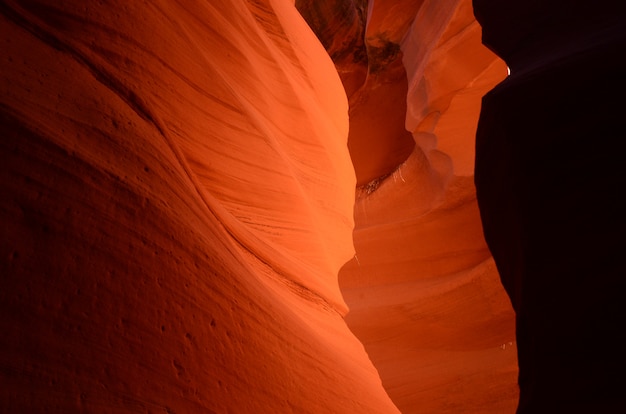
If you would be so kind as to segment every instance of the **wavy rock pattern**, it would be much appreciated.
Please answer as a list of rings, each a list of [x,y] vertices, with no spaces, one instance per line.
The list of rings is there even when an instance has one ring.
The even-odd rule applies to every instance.
[[[368,76],[358,93],[358,99],[351,99],[350,136],[360,135],[350,148],[358,180],[361,162],[371,167],[371,161],[359,154],[366,153],[383,158],[389,163],[374,176],[362,176],[355,203],[355,256],[339,273],[342,291],[350,309],[346,321],[365,346],[392,400],[403,413],[498,413],[513,412],[517,403],[517,368],[514,314],[484,240],[473,182],[474,139],[482,95],[506,76],[506,65],[481,44],[481,30],[473,15],[471,1],[439,1],[397,3],[381,1],[369,2],[365,42],[374,53],[375,64],[369,61]],[[395,136],[388,131],[404,131],[413,145],[394,161],[381,150]],[[373,45],[377,39],[388,39],[397,45],[397,57],[382,64]],[[387,110],[404,114],[401,118],[387,115]],[[358,113],[382,115],[360,117]]]
[[[626,270],[621,256],[624,231],[620,134],[623,105],[607,97],[624,95],[625,8],[620,0],[601,0],[587,4],[559,1],[433,0],[252,0],[123,2],[27,1],[0,1],[0,187],[0,402],[2,412],[418,413],[532,413],[626,411],[618,379],[626,369],[619,345],[625,320],[620,308]]]
[[[217,413],[396,412],[360,343],[350,332],[341,316],[347,311],[337,284],[337,271],[353,254],[351,236],[355,179],[346,145],[348,126],[348,104],[332,62],[290,1],[87,2],[2,2],[0,9],[2,93],[0,97],[2,171],[0,301],[0,399],[6,412],[213,412]]]

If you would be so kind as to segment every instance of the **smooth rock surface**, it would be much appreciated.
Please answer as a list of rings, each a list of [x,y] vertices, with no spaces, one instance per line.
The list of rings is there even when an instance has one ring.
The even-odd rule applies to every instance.
[[[485,413],[626,412],[619,379],[626,368],[620,346],[626,321],[620,307],[624,290],[625,177],[620,156],[625,93],[626,6],[616,0],[590,3],[476,0],[262,0],[95,2],[1,1],[0,6],[0,226],[0,412],[309,413]]]
[[[88,2],[1,2],[0,7],[1,76],[0,113],[1,202],[0,277],[0,399],[2,412],[332,413],[397,413],[360,342],[351,334],[342,317],[347,310],[338,287],[337,271],[353,254],[352,233],[355,178],[347,149],[348,105],[340,80],[328,55],[289,0],[229,1]]]
[[[350,309],[345,321],[365,346],[390,396],[403,413],[512,413],[517,403],[517,369],[514,314],[484,240],[473,182],[474,137],[482,95],[506,76],[506,65],[481,44],[481,30],[473,15],[471,1],[426,1],[413,3],[412,14],[392,19],[395,8],[388,2],[370,2],[367,31],[380,30],[394,35],[399,44],[404,70],[395,78],[386,78],[384,88],[365,83],[361,92],[362,96],[394,90],[400,91],[406,105],[403,119],[384,118],[388,129],[400,128],[411,133],[414,146],[406,160],[395,165],[393,169],[358,187],[355,208],[355,256],[340,272],[341,288]],[[359,118],[350,117],[350,127],[362,132],[360,151],[380,154],[375,140],[388,138],[361,127]],[[352,156],[358,176],[360,158]],[[386,111],[380,108],[372,103],[370,111]]]

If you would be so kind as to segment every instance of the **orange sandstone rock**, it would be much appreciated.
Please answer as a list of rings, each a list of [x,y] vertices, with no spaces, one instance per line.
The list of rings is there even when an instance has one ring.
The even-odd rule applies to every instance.
[[[403,413],[512,413],[517,405],[517,368],[514,314],[484,240],[473,182],[474,137],[482,95],[506,76],[505,64],[481,44],[481,30],[473,15],[470,1],[428,1],[406,3],[377,1],[369,2],[365,39],[369,58],[368,77],[362,88],[350,98],[350,148],[359,186],[356,197],[354,239],[356,255],[340,272],[342,291],[350,309],[346,321],[365,346],[391,398]],[[411,146],[398,145],[398,137],[411,139]]]
[[[88,412],[385,413],[397,413],[360,343],[347,328],[342,317],[347,310],[338,288],[337,271],[353,254],[351,234],[355,180],[346,145],[348,129],[348,103],[331,60],[289,0],[254,1],[230,0],[219,2],[44,2],[3,2],[0,6],[1,59],[0,130],[1,175],[0,302],[0,400],[6,412]]]

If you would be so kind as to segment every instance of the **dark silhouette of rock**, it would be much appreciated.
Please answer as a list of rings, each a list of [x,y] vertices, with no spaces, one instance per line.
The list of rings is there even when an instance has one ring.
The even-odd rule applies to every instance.
[[[511,69],[511,75],[484,97],[477,135],[475,181],[485,235],[505,287],[516,311],[520,393],[519,414],[557,413],[624,412],[626,407],[621,378],[626,369],[625,358],[620,345],[625,338],[626,314],[622,308],[626,286],[626,263],[621,259],[625,248],[626,204],[623,192],[626,186],[622,149],[626,86],[626,5],[620,1],[575,2],[563,1],[522,1],[474,0],[475,15],[483,28],[483,42],[505,60]]]

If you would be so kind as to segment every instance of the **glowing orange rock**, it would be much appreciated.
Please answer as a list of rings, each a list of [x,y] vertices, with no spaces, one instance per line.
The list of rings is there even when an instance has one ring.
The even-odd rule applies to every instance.
[[[341,319],[346,308],[338,288],[337,271],[353,254],[351,236],[355,180],[346,145],[348,128],[347,101],[333,64],[290,0],[254,1],[231,0],[217,3],[203,1],[138,3],[122,1],[103,3],[4,2],[0,7],[2,93],[0,99],[2,170],[0,300],[2,335],[0,341],[0,399],[6,411],[225,412],[250,413],[312,412],[397,413],[361,345]]]
[[[350,149],[359,185],[356,198],[354,241],[357,255],[342,269],[340,276],[342,291],[351,310],[345,320],[364,344],[389,394],[400,410],[407,413],[513,412],[517,403],[517,367],[513,312],[485,243],[473,184],[474,138],[482,95],[506,76],[506,66],[480,43],[481,31],[473,16],[470,1],[444,0],[406,3],[370,1],[365,42],[371,55],[367,81],[350,99]],[[407,138],[412,142],[410,146],[397,145]]]

